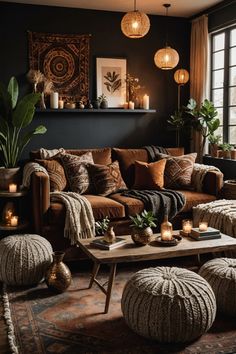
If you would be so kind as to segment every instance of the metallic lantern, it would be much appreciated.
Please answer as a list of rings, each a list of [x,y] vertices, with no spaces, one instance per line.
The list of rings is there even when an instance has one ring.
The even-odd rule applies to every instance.
[[[150,22],[149,18],[145,13],[141,12],[136,9],[136,0],[134,0],[134,11],[129,12],[124,15],[121,22],[121,29],[124,35],[130,38],[136,39],[137,38],[141,38],[145,36],[148,32],[150,28]]]
[[[174,79],[177,84],[182,85],[186,84],[189,80],[189,74],[187,70],[183,69],[178,69],[174,74]]]

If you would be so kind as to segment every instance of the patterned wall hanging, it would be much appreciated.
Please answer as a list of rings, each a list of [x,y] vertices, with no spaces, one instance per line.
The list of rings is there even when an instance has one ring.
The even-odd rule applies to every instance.
[[[29,61],[30,69],[36,70],[40,70],[47,78],[53,82],[55,91],[59,92],[60,95],[66,98],[73,98],[74,101],[79,101],[80,99],[87,100],[89,96],[89,53],[90,35],[53,34],[32,32],[28,31],[29,47]]]

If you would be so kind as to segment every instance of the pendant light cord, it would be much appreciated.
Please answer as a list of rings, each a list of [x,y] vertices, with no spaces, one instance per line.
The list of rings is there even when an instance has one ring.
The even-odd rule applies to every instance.
[[[134,11],[137,11],[136,6],[136,0],[134,0]]]
[[[168,45],[168,10],[171,5],[169,4],[163,4],[163,5],[166,9],[166,48]]]

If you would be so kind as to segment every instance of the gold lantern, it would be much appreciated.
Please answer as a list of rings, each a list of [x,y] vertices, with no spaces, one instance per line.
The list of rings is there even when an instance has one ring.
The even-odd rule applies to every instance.
[[[172,225],[168,220],[168,216],[169,215],[165,214],[164,219],[161,225],[161,240],[164,241],[171,241],[173,238],[173,229]]]
[[[129,12],[124,15],[121,22],[121,29],[124,35],[130,38],[135,39],[141,38],[145,36],[148,32],[150,28],[150,22],[149,18],[145,13],[141,12],[136,9],[136,0],[134,0],[134,11]]]
[[[168,44],[167,46],[167,39],[166,42],[166,46],[163,48],[158,50],[155,54],[154,59],[155,65],[159,68],[163,70],[170,70],[177,66],[177,65],[179,61],[179,56],[177,51],[169,46]],[[166,18],[168,15],[168,9],[171,5],[169,4],[165,4],[163,5],[166,9]],[[166,34],[166,39],[167,37],[167,32]]]
[[[174,79],[177,84],[182,85],[186,84],[188,82],[189,78],[189,74],[187,70],[183,69],[179,69],[175,72],[174,77]]]

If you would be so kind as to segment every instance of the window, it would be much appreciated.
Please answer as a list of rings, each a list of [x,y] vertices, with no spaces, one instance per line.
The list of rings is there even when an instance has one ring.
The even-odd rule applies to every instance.
[[[236,27],[231,27],[219,32],[212,34],[211,39],[211,99],[217,109],[219,114],[220,124],[217,134],[221,134],[224,142],[228,142],[231,144],[236,144]]]

